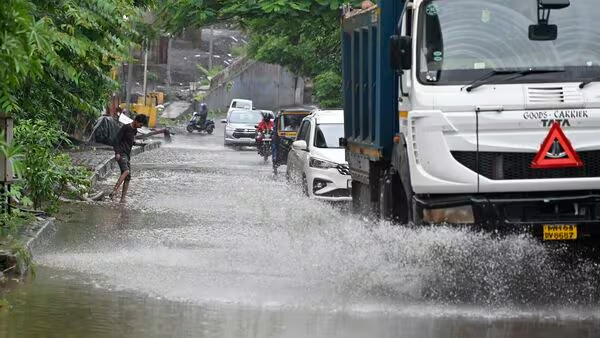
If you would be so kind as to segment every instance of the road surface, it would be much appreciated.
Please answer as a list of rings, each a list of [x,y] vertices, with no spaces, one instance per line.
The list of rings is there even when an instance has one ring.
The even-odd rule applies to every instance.
[[[273,178],[270,169],[253,150],[237,151],[222,147],[222,128],[212,136],[176,134],[173,143],[134,158],[131,196],[125,206],[107,202],[67,204],[59,217],[57,234],[36,255],[37,277],[13,288],[7,299],[14,307],[0,317],[0,337],[129,337],[348,337],[455,338],[508,337],[514,338],[595,337],[600,331],[599,270],[597,265],[586,261],[572,268],[555,262],[553,253],[534,241],[519,237],[496,239],[462,230],[443,228],[408,229],[353,216],[347,208],[306,199],[297,187],[289,187],[283,177]],[[102,184],[108,190],[116,179],[116,173]]]

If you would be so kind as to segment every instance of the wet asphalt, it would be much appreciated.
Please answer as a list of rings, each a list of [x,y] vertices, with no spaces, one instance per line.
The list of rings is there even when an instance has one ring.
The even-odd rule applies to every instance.
[[[214,135],[176,133],[173,143],[132,158],[133,175],[128,202],[122,205],[108,201],[66,204],[57,219],[57,231],[47,243],[36,250],[37,276],[11,288],[7,298],[13,308],[0,315],[0,337],[394,337],[421,338],[530,337],[597,337],[600,333],[600,269],[596,263],[587,261],[565,265],[553,250],[530,238],[519,235],[495,240],[486,234],[444,227],[410,228],[382,223],[351,214],[348,205],[333,205],[305,198],[297,186],[290,186],[283,175],[274,178],[270,168],[252,148],[238,150],[223,148],[223,131],[220,123]],[[115,172],[99,185],[108,191],[118,176]]]

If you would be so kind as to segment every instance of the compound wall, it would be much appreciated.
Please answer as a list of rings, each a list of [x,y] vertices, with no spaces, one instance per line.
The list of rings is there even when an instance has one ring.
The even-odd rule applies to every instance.
[[[256,108],[274,110],[282,106],[288,106],[299,105],[303,103],[304,80],[294,75],[278,65],[268,64],[251,60],[242,59],[229,67],[211,81],[211,88],[204,99],[210,110],[223,110],[227,108],[233,98],[251,99]]]

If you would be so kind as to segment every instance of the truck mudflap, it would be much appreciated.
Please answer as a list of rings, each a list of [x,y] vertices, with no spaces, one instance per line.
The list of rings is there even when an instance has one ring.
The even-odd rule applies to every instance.
[[[588,193],[579,192],[568,194],[563,193],[559,194],[535,194],[531,193],[492,195],[472,195],[428,197],[417,196],[413,197],[417,207],[424,210],[460,210],[464,213],[466,207],[472,214],[470,225],[475,229],[488,231],[500,234],[520,234],[527,233],[545,241],[591,241],[600,243],[600,190]],[[439,219],[430,221],[423,219],[427,223],[438,223]],[[448,223],[461,223],[452,221],[444,220]]]

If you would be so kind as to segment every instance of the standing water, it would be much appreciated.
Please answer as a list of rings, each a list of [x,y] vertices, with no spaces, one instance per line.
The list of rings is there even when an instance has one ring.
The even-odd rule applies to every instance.
[[[215,136],[177,135],[174,143],[134,158],[129,201],[124,206],[109,202],[68,204],[59,216],[58,229],[52,240],[35,254],[39,275],[12,290],[7,297],[13,309],[0,315],[0,337],[412,337],[592,337],[600,328],[599,267],[591,261],[568,266],[555,259],[554,253],[525,235],[492,240],[488,235],[447,227],[410,228],[375,222],[350,214],[346,206],[334,206],[305,198],[296,186],[289,186],[283,177],[274,178],[255,150],[225,150],[218,131]],[[108,190],[116,179],[115,175],[102,184]]]

